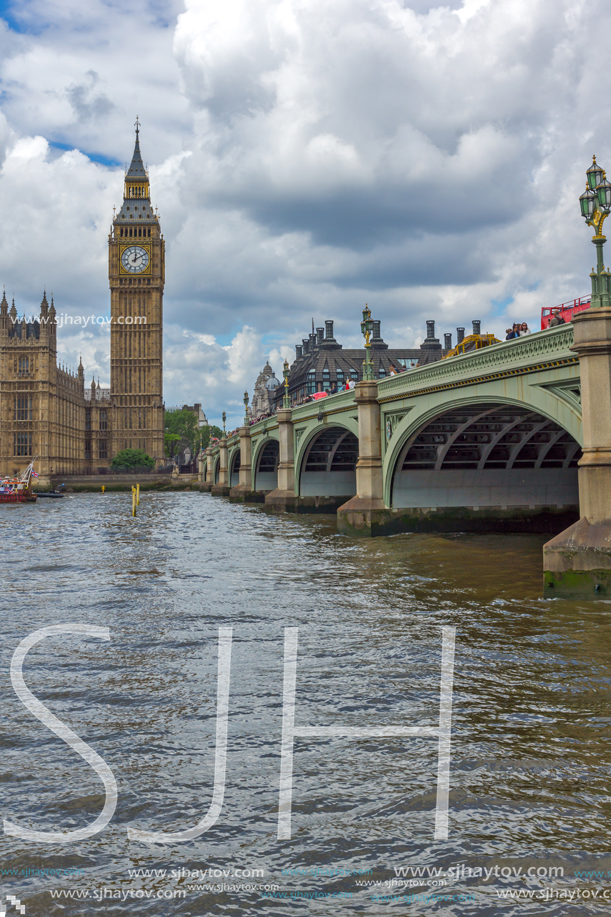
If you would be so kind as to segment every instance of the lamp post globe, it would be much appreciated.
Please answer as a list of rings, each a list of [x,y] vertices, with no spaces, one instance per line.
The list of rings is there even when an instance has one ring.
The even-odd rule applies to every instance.
[[[580,202],[581,216],[589,222],[592,218],[595,211],[597,200],[597,194],[586,185],[586,190],[579,198]]]
[[[365,360],[363,364],[363,381],[369,381],[374,379],[373,366],[371,359],[371,349],[370,338],[374,325],[371,315],[371,311],[366,303],[363,313],[363,319],[361,323],[361,332],[365,338]]]
[[[596,157],[594,154],[593,158],[593,162],[586,172],[586,175],[589,188],[594,191],[598,185],[603,180],[604,170],[596,163]]]
[[[611,211],[611,183],[607,181],[605,171],[596,161],[595,155],[592,164],[586,171],[586,190],[579,198],[581,215],[585,220],[587,225],[592,226],[595,231],[592,241],[596,248],[597,258],[596,268],[592,270],[591,277],[592,289],[590,308],[608,307],[611,303],[610,273],[605,270],[603,254],[603,248],[606,238],[603,234],[603,223]]]
[[[283,369],[284,388],[283,401],[283,408],[290,408],[289,389],[289,364],[287,359],[285,359]]]
[[[611,183],[606,179],[606,175],[603,174],[603,180],[597,185],[596,190],[597,203],[602,211],[607,214],[611,211]]]

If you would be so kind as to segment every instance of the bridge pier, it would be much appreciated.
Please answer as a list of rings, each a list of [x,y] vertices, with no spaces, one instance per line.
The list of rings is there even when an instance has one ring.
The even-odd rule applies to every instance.
[[[573,317],[574,341],[572,349],[578,353],[580,363],[583,430],[583,455],[579,463],[579,484],[580,520],[544,545],[544,593],[547,597],[596,598],[607,598],[611,596],[611,307],[592,307]]]
[[[232,487],[229,493],[229,499],[231,503],[262,503],[264,498],[262,494],[254,491],[252,487],[252,447],[249,426],[243,426],[239,428],[240,446],[240,457],[239,480],[238,485]]]
[[[200,492],[210,492],[213,485],[212,477],[213,475],[213,451],[211,447],[208,447],[205,451],[204,456],[203,479],[199,486]]]
[[[362,381],[355,386],[355,400],[358,406],[359,456],[356,467],[356,478],[357,494],[337,510],[337,528],[340,533],[368,537],[384,534],[391,519],[391,511],[384,505],[381,441],[380,405],[378,401],[378,389],[376,381]]]
[[[214,484],[210,491],[212,495],[228,496],[230,491],[228,479],[228,450],[226,437],[223,437],[219,442],[220,461],[219,468],[219,476],[218,483]]]
[[[288,408],[280,408],[277,412],[279,444],[278,484],[277,488],[266,495],[264,500],[265,508],[273,513],[297,512],[298,499],[294,489],[294,439],[292,417],[292,410]]]

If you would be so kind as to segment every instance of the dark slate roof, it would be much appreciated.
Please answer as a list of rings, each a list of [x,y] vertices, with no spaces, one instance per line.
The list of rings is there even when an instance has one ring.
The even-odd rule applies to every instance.
[[[18,321],[13,324],[12,322],[8,332],[8,338],[18,338],[23,340],[28,339],[40,339],[40,324],[36,319],[32,322]]]
[[[148,177],[143,162],[139,145],[139,135],[137,130],[134,151],[130,167],[125,177],[125,181],[146,181]]]
[[[306,383],[308,375],[311,371],[315,372],[316,381],[322,381],[324,371],[328,369],[330,381],[336,381],[338,369],[343,373],[345,382],[351,375],[351,371],[355,371],[360,379],[362,375],[365,349],[333,349],[317,348],[313,351],[294,361],[290,369],[289,382],[289,392]],[[374,366],[374,373],[377,379],[381,366],[388,375],[391,363],[397,366],[403,361],[418,361],[421,365],[438,360],[442,355],[441,347],[435,350],[409,349],[402,348],[394,349],[388,348],[380,349],[372,348],[371,355]]]
[[[123,204],[115,219],[115,222],[137,223],[141,224],[143,222],[156,223],[157,220],[149,199],[144,198],[124,200]]]

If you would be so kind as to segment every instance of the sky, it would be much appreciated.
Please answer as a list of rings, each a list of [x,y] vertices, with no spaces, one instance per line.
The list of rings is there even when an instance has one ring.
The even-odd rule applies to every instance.
[[[333,318],[336,338],[345,346],[361,346],[360,315],[367,301],[390,346],[418,346],[425,334],[425,320],[435,319],[438,337],[476,319],[500,338],[514,320],[539,328],[540,309],[588,293],[594,251],[577,203],[593,153],[603,166],[611,161],[610,68],[601,67],[600,36],[611,30],[611,5],[599,0],[377,0],[0,0],[0,280],[20,313],[33,314],[47,288],[60,315],[108,316],[107,240],[114,206],[121,205],[124,169],[132,156],[136,115],[141,121],[141,146],[166,243],[166,284],[164,304],[164,395],[166,406],[200,402],[212,423],[226,410],[230,425],[243,417],[243,390],[250,392],[268,354],[276,375],[312,326]],[[87,377],[109,383],[109,334],[106,328],[68,325],[58,330],[59,361],[75,369],[81,353]]]

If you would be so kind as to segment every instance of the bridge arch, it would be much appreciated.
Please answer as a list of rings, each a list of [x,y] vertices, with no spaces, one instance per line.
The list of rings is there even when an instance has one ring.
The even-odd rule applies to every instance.
[[[228,455],[228,476],[229,486],[232,487],[239,485],[239,473],[241,461],[241,451],[239,445],[231,450]]]
[[[213,483],[217,485],[219,481],[220,461],[220,453],[218,450],[213,457]]]
[[[302,497],[343,497],[350,498],[356,494],[356,465],[358,458],[358,435],[346,425],[335,423],[322,426],[318,425],[311,430],[300,446],[298,459],[295,463],[295,475],[296,493]]]
[[[471,399],[464,397],[433,406],[415,416],[408,416],[387,457],[385,492],[388,505],[394,508],[505,507],[578,506],[577,463],[580,456],[581,419],[574,416],[572,424],[565,410],[556,410],[554,404],[544,411],[539,406],[508,398]]]
[[[267,437],[258,443],[252,459],[253,477],[253,490],[269,492],[276,489],[278,484],[279,442],[277,438]]]

